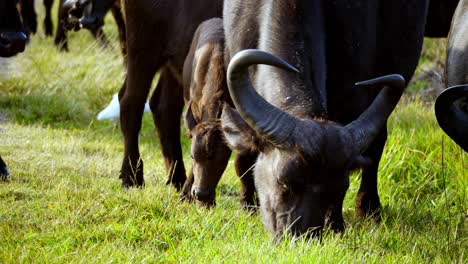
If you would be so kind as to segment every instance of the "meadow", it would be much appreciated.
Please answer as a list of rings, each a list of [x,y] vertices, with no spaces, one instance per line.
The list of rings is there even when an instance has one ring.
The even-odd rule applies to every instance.
[[[146,188],[122,190],[118,176],[123,154],[123,139],[118,124],[107,121],[96,121],[96,115],[120,88],[124,75],[115,26],[111,18],[107,17],[105,30],[114,43],[114,49],[102,49],[88,32],[70,33],[69,53],[58,53],[51,38],[45,38],[40,27],[38,34],[32,37],[26,51],[13,59],[2,60],[0,74],[0,153],[13,173],[10,181],[0,182],[0,263],[66,263],[120,262],[203,263],[208,262],[253,263],[467,263],[468,175],[468,156],[444,134],[437,124],[433,111],[434,98],[426,94],[432,83],[422,78],[411,84],[389,121],[389,137],[379,169],[379,190],[383,208],[383,220],[379,223],[355,215],[354,202],[360,180],[360,173],[353,174],[343,207],[346,229],[343,234],[327,233],[319,240],[285,238],[279,241],[273,240],[262,224],[258,213],[250,213],[241,209],[239,201],[239,183],[231,161],[217,189],[217,207],[209,209],[178,200],[179,195],[174,188],[165,184],[166,175],[158,141],[150,115],[145,114],[140,139],[141,154],[145,164]],[[427,40],[417,75],[443,61],[445,40]],[[189,142],[182,126],[185,164],[190,167]]]

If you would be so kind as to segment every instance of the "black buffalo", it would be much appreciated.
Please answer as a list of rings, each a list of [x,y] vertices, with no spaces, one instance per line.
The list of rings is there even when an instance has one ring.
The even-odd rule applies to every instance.
[[[237,111],[226,106],[222,116],[225,138],[236,151],[255,151],[259,152],[254,171],[255,180],[263,222],[272,234],[281,234],[286,230],[298,235],[312,230],[319,231],[325,224],[336,230],[343,230],[342,203],[349,184],[349,172],[363,167],[361,186],[357,196],[356,207],[358,215],[380,217],[381,205],[377,189],[377,170],[387,136],[386,122],[398,101],[406,85],[404,81],[411,78],[418,62],[423,41],[425,22],[429,1],[423,0],[337,0],[333,1],[311,0],[278,1],[274,0],[234,0],[225,2],[223,14],[226,38],[226,51],[229,62],[228,73],[228,83],[230,94]],[[368,79],[383,75],[387,76],[354,85],[358,81]],[[395,73],[402,75],[387,75]]]
[[[182,68],[195,31],[198,25],[205,20],[222,15],[222,0],[162,0],[148,0],[134,1],[124,0],[123,5],[124,15],[127,28],[127,62],[128,72],[124,83],[119,93],[120,105],[120,121],[125,143],[125,147],[120,177],[124,187],[144,185],[143,172],[143,162],[140,157],[138,140],[144,106],[149,93],[154,75],[160,70],[159,82],[150,100],[150,105],[165,161],[168,183],[172,183],[177,189],[181,189],[186,179],[186,174],[182,156],[180,140],[180,118],[184,104],[182,78]]]
[[[61,0],[58,15],[59,25],[56,32],[55,43],[61,50],[68,50],[67,33],[68,30],[73,30],[77,31],[83,28],[89,30],[92,34],[102,45],[106,46],[108,42],[107,38],[102,28],[104,24],[104,19],[107,13],[111,11],[118,28],[120,47],[123,55],[126,56],[126,32],[124,20],[122,13],[120,0]]]
[[[0,3],[0,57],[10,57],[15,55],[20,52],[24,51],[25,46],[27,37],[24,30],[18,11],[16,8],[16,0],[2,0]],[[0,158],[0,179],[4,179],[8,178],[10,174],[4,161]]]
[[[436,101],[435,108],[436,116],[440,126],[452,139],[466,151],[468,151],[468,0],[461,0],[458,6],[453,19],[448,41],[446,68],[446,84],[449,88],[441,93]]]
[[[0,3],[0,57],[10,57],[15,55],[25,50],[26,37],[26,34],[17,9],[15,0],[2,0]]]

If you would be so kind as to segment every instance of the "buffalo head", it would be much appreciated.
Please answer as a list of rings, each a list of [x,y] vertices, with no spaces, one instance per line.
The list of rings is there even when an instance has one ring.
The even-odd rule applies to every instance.
[[[77,20],[80,26],[92,30],[96,30],[103,26],[105,16],[110,9],[114,4],[116,0],[67,0],[72,6],[69,11],[69,20],[73,21]]]
[[[191,196],[197,201],[204,205],[210,206],[215,204],[216,187],[226,167],[230,157],[231,151],[225,142],[219,121],[207,121],[202,122],[196,119],[193,114],[194,108],[193,104],[189,104],[185,117],[185,121],[191,141],[191,149],[192,169],[191,173],[194,180],[191,191]],[[215,120],[215,118],[210,119]]]
[[[20,52],[24,51],[27,39],[26,35],[16,7],[16,0],[2,0],[0,3],[0,57],[10,57],[15,55]]]
[[[254,171],[263,222],[271,233],[278,235],[290,230],[294,235],[310,232],[315,235],[326,224],[330,224],[332,228],[339,231],[345,229],[342,217],[342,203],[349,184],[349,175],[352,170],[365,166],[368,159],[362,155],[378,134],[396,105],[405,87],[405,81],[401,75],[390,75],[357,84],[359,86],[384,86],[372,104],[354,121],[346,125],[341,125],[328,120],[318,119],[306,119],[297,117],[270,104],[256,92],[249,78],[249,66],[264,64],[281,68],[294,74],[297,70],[282,60],[268,53],[257,50],[244,50],[235,55],[229,63],[228,72],[228,83],[229,91],[237,111],[226,106],[221,117],[225,137],[230,146],[238,151],[258,150],[259,154]],[[356,87],[360,89],[370,89],[366,87]]]

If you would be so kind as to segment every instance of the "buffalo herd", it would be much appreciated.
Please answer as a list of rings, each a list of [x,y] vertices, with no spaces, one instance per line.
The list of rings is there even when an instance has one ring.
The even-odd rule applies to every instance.
[[[124,150],[120,176],[122,187],[144,187],[143,165],[138,144],[143,112],[155,73],[160,72],[159,80],[149,101],[165,162],[167,182],[181,192],[181,198],[209,206],[215,205],[216,187],[228,164],[231,152],[235,152],[234,165],[242,186],[240,199],[244,208],[259,208],[264,225],[275,237],[286,233],[316,235],[326,226],[339,233],[345,229],[342,213],[343,201],[348,188],[350,172],[362,169],[362,178],[356,199],[356,211],[359,216],[380,220],[382,208],[378,192],[378,167],[387,138],[387,121],[415,71],[421,51],[424,37],[448,37],[446,72],[448,89],[441,93],[435,104],[436,117],[441,127],[455,142],[468,152],[468,0],[365,0],[348,1],[296,0],[281,1],[271,0],[138,0],[59,0],[59,23],[55,42],[61,49],[67,49],[66,30],[86,28],[106,43],[102,30],[105,13],[111,10],[118,26],[122,52],[126,59],[126,78],[119,93],[121,129],[124,137]],[[19,0],[19,14],[16,0],[1,0],[0,5],[0,57],[10,57],[24,50],[29,32],[34,33],[37,27],[33,0]],[[181,146],[180,123],[184,107],[186,111],[183,117],[191,143],[191,171],[186,175]],[[45,24],[46,35],[52,35],[50,15],[51,0],[43,0],[48,9]],[[10,174],[0,157],[0,177],[5,178]]]

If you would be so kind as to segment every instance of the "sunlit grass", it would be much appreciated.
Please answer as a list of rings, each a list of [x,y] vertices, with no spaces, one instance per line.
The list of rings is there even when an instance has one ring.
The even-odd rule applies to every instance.
[[[96,122],[95,117],[121,86],[124,77],[122,63],[118,50],[103,50],[85,31],[71,34],[69,53],[60,53],[52,46],[52,40],[35,35],[26,51],[9,63],[13,70],[6,78],[0,77],[0,120],[8,119],[0,123],[0,153],[11,169],[12,181],[0,183],[0,262],[48,262],[53,263],[76,262],[179,262],[202,263],[207,262],[282,263],[344,263],[367,262],[404,263],[466,263],[467,233],[467,156],[438,128],[433,112],[433,103],[420,100],[413,95],[404,97],[389,121],[389,138],[380,166],[379,189],[383,207],[383,219],[380,224],[357,218],[354,209],[354,201],[360,180],[359,174],[353,175],[343,208],[347,229],[343,235],[327,234],[322,240],[276,241],[266,232],[257,213],[252,215],[240,209],[238,198],[239,184],[231,163],[218,188],[217,208],[205,209],[192,204],[178,202],[178,195],[172,187],[166,185],[164,166],[150,115],[145,115],[140,139],[141,153],[145,163],[146,188],[142,189],[121,190],[118,176],[123,149],[123,142],[119,126],[110,122]],[[113,22],[108,18],[105,30],[117,41]],[[184,136],[184,155],[188,163],[188,140]],[[428,63],[434,59],[426,55],[421,62]]]

